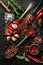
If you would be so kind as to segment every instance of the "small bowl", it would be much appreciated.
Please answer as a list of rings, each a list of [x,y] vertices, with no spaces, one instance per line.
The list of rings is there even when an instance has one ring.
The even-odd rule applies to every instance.
[[[36,36],[34,39],[35,42],[38,43],[42,43],[42,38],[40,36]]]
[[[31,44],[29,48],[29,51],[31,55],[37,55],[39,52],[39,46],[36,44]]]

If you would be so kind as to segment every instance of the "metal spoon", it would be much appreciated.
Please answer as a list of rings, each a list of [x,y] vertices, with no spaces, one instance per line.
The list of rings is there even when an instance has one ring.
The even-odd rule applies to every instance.
[[[22,39],[24,40],[21,40],[14,48],[14,45],[11,46],[13,46],[13,50],[12,47],[9,47],[5,53],[5,58],[6,57],[7,58],[11,58],[17,53],[18,49],[18,48],[28,37],[28,35],[27,35]],[[7,54],[6,53],[8,53],[9,52],[9,55]],[[9,51],[9,50],[10,50],[11,51]],[[12,52],[13,51],[15,52]]]

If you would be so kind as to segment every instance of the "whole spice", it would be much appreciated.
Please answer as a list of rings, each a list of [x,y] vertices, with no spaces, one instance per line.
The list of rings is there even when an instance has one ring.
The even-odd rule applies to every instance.
[[[18,25],[16,24],[12,24],[12,28],[15,29],[19,28],[18,27]]]
[[[7,36],[6,40],[7,39],[8,42],[11,38],[11,36]]]
[[[16,41],[18,39],[16,38],[13,36],[12,35],[12,39],[11,37],[12,41]]]
[[[16,34],[11,37],[12,41],[16,41],[19,37],[19,36],[20,35]]]
[[[41,60],[33,56],[29,55],[27,55],[27,57],[38,63],[43,63],[42,61],[39,61]]]
[[[11,12],[11,10],[1,1],[0,0],[0,5],[1,5],[5,8],[7,12]]]
[[[19,38],[19,35],[17,34],[13,35],[17,38]]]
[[[6,33],[9,32],[7,33],[12,34],[14,32],[8,28]]]
[[[43,12],[43,7],[35,14],[38,15],[42,10]]]
[[[18,26],[19,22],[15,20],[14,22],[13,20],[13,24],[17,24]]]
[[[8,29],[11,29],[9,30],[13,31],[13,28],[9,26]]]
[[[43,12],[40,12],[38,16],[36,17],[35,21],[37,22],[39,18],[43,16]]]

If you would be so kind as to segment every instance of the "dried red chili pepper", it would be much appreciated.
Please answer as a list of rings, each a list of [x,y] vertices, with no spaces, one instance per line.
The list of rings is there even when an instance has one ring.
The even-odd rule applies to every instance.
[[[29,46],[27,44],[24,48],[27,53],[29,53]]]
[[[39,21],[38,20],[42,15],[43,17],[43,12],[39,12],[41,13],[36,17],[35,21]]]
[[[42,61],[39,61],[41,60],[37,58],[30,55],[27,55],[27,57],[38,63],[43,63]]]
[[[35,14],[38,15],[42,10],[43,12],[43,7]]]
[[[7,32],[10,34],[12,34],[13,31],[9,29],[7,29]]]
[[[8,27],[12,27],[12,23],[10,23],[9,22]]]
[[[18,21],[13,21],[13,24],[17,24],[18,25],[19,24]]]
[[[9,30],[13,31],[13,28],[9,26],[8,29],[11,29]]]

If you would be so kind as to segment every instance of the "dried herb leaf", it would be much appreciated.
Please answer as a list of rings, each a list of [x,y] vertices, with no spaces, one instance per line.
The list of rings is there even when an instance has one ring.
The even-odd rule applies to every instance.
[[[16,58],[20,59],[24,59],[24,57],[19,55],[16,55]]]
[[[29,61],[29,59],[25,57],[26,58],[24,58],[27,63]]]

